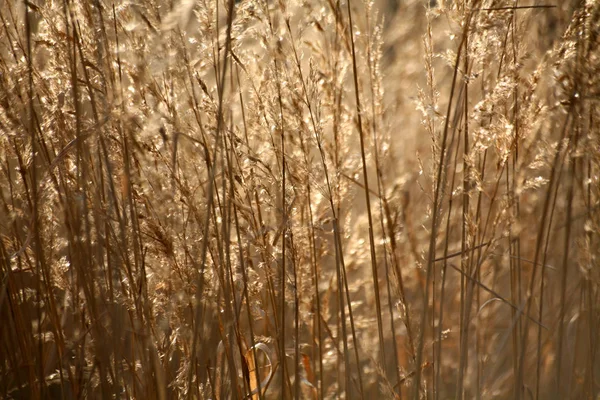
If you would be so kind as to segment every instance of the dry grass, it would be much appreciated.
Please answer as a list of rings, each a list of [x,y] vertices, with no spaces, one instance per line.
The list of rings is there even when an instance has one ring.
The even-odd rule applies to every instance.
[[[600,177],[600,1],[547,2],[508,0],[435,1],[247,0],[107,1],[1,0],[0,41],[0,397],[10,399],[66,398],[189,399],[361,398],[420,399],[598,399],[600,392]]]

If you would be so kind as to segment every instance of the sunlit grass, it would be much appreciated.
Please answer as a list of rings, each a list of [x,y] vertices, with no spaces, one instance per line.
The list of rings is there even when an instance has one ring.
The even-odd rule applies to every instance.
[[[599,295],[600,39],[600,5],[597,1],[546,3],[511,1],[261,1],[103,1],[0,1],[0,322],[0,398],[273,399],[285,398],[498,399],[597,398],[600,392]]]

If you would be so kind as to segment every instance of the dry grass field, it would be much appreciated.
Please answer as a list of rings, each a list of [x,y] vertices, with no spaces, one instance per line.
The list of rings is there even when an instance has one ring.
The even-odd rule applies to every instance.
[[[0,399],[437,399],[600,399],[600,0],[37,0],[0,0]]]

